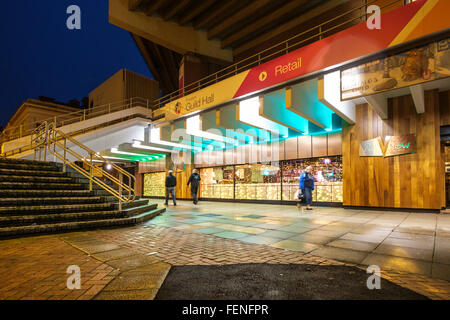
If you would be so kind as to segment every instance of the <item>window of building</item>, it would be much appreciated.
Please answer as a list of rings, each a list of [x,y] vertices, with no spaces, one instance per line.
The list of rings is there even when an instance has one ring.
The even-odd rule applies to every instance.
[[[299,179],[301,174],[308,166],[312,166],[315,180],[315,189],[313,192],[313,201],[322,202],[342,202],[342,156],[337,156],[335,157],[292,160],[282,162],[283,172],[283,186],[282,199],[287,201],[291,200],[295,200],[295,194],[299,187]]]
[[[280,169],[278,166],[274,166],[258,164],[251,164],[245,165],[236,166],[235,171],[235,199],[267,200],[281,200],[281,178]]]
[[[200,172],[201,179],[200,190],[200,195],[202,198],[221,199],[233,199],[234,194],[233,191],[233,183],[234,166],[227,166],[225,167],[218,167],[201,169]]]

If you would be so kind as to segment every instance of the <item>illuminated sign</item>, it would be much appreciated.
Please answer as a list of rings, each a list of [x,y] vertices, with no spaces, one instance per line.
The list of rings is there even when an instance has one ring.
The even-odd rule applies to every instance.
[[[416,134],[409,134],[407,135],[386,137],[384,145],[381,138],[381,137],[360,142],[359,156],[363,157],[388,157],[392,156],[408,154],[416,152]]]
[[[405,87],[443,78],[450,76],[450,39],[446,39],[396,55],[364,64],[341,71],[341,100],[345,100]]]

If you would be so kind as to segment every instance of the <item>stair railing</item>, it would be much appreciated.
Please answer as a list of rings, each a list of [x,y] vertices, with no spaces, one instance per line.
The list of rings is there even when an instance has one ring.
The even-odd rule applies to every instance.
[[[46,162],[47,152],[62,161],[63,167],[63,172],[66,172],[66,167],[69,166],[89,180],[89,189],[91,192],[94,183],[118,199],[120,211],[122,208],[122,203],[126,203],[134,201],[135,197],[135,177],[124,169],[108,160],[63,132],[57,129],[55,123],[44,122],[37,128],[36,133],[32,135],[32,145],[35,150],[35,161],[37,156],[40,161],[43,148],[43,158]],[[103,176],[112,182],[113,186],[111,186],[94,175],[94,171],[100,169],[93,164],[97,162],[101,162],[111,166],[111,169],[117,170],[118,178],[107,171],[101,169]],[[76,147],[82,152],[86,153],[85,157],[72,148]],[[74,162],[77,161],[83,164],[83,168]],[[128,179],[124,183],[124,177]],[[122,193],[126,190],[126,196]]]

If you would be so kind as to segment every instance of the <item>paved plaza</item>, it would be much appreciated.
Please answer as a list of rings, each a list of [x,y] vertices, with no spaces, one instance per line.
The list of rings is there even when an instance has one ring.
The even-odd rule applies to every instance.
[[[450,299],[450,215],[444,214],[355,210],[317,206],[313,211],[302,211],[294,206],[211,202],[201,202],[196,206],[186,201],[179,201],[176,207],[170,205],[164,214],[144,224],[126,228],[98,230],[0,241],[0,299],[153,299],[164,280],[171,266],[198,265],[221,265],[251,263],[337,265],[355,266],[365,270],[368,265],[379,265],[383,278],[433,299]],[[81,269],[82,290],[70,290],[66,288],[67,270],[68,265],[79,265]]]

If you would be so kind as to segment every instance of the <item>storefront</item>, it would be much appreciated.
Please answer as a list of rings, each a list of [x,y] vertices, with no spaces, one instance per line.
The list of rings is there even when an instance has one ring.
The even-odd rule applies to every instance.
[[[313,194],[313,201],[319,204],[332,204],[336,205],[342,203],[342,156],[333,156],[335,157],[301,159],[280,161],[279,165],[252,164],[212,167],[200,169],[201,181],[200,195],[201,199],[216,200],[254,201],[277,202],[286,202],[295,201],[295,194],[299,186],[299,178],[303,170],[308,166],[312,166],[316,182]]]
[[[165,197],[165,181],[166,173],[164,172],[154,172],[152,173],[146,173],[144,174],[143,185],[143,196],[145,197],[156,198]]]

